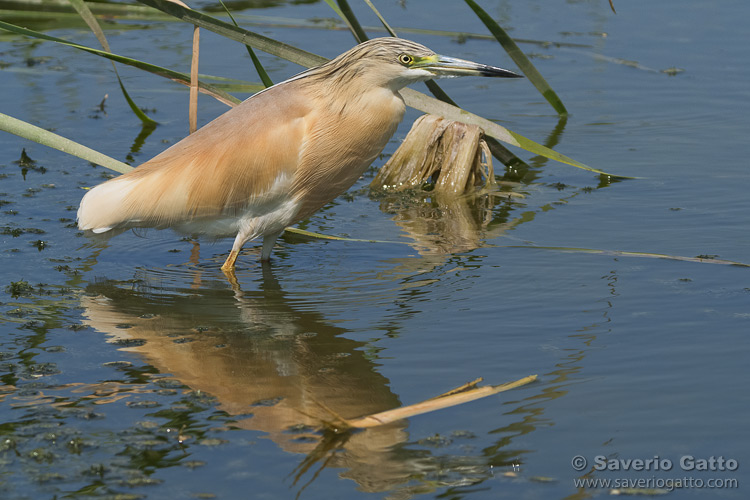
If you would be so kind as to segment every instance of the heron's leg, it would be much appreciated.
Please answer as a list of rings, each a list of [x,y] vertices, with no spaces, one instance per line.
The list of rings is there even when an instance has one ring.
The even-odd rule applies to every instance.
[[[223,271],[234,270],[236,261],[239,254],[239,250],[232,249],[230,253],[221,268]]]
[[[240,290],[239,283],[236,277],[235,272],[235,263],[237,258],[239,254],[239,250],[236,250],[233,248],[230,253],[225,262],[222,266],[221,269],[235,292]]]
[[[269,234],[264,237],[262,245],[262,249],[260,261],[265,262],[270,261],[270,256],[275,243],[278,238],[283,232],[283,229],[281,232],[273,234]]]

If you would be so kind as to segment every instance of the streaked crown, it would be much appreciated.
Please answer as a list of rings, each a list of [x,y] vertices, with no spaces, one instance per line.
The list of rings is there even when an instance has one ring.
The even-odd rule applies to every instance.
[[[434,57],[435,53],[425,46],[415,42],[403,39],[391,37],[384,37],[369,40],[354,47],[321,66],[309,70],[301,75],[315,82],[326,80],[331,84],[347,85],[355,78],[365,78],[373,84],[387,85],[398,80],[404,79],[411,64],[415,61]],[[394,86],[401,87],[418,80],[425,79],[430,75],[407,77],[404,82],[399,82]]]

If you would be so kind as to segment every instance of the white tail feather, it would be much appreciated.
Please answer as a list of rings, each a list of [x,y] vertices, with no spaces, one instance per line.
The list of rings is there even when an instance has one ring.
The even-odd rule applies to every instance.
[[[130,221],[122,219],[123,205],[133,186],[133,181],[122,178],[116,178],[95,187],[88,191],[82,200],[77,213],[78,227],[83,230],[91,230],[95,233],[102,233]]]

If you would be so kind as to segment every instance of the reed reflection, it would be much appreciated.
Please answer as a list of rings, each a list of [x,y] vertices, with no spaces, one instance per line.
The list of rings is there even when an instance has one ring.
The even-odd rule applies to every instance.
[[[507,191],[495,191],[478,195],[454,196],[441,196],[424,192],[418,197],[413,192],[401,193],[379,193],[374,196],[379,200],[381,211],[393,215],[392,220],[412,241],[411,245],[422,257],[441,256],[466,252],[482,247],[485,241],[498,238],[521,221],[510,218],[511,212],[517,208],[516,201],[522,196],[508,189]]]

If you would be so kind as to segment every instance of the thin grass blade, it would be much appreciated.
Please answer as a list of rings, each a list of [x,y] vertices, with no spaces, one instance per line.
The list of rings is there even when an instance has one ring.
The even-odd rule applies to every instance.
[[[474,0],[464,0],[500,43],[519,68],[545,98],[559,114],[567,114],[567,110],[559,97],[527,57],[523,53],[515,42]]]
[[[272,81],[262,65],[260,61],[250,45],[245,45],[246,48],[250,56],[254,66],[265,87],[269,87],[273,85]],[[227,7],[222,0],[218,0],[236,27],[240,27]]]
[[[98,22],[86,3],[82,0],[68,0],[79,15],[89,27],[96,37],[102,46],[107,52],[111,52],[108,42]]]
[[[342,19],[347,26],[350,32],[355,35],[355,40],[358,38],[354,28],[349,21],[346,16],[336,3],[332,0],[324,0],[327,5]],[[360,42],[362,41],[357,41]]]
[[[673,260],[687,262],[723,265],[742,267],[750,267],[750,264],[741,262],[716,258],[712,256],[699,256],[693,257],[656,253],[614,250],[594,249],[586,248],[564,247],[527,245],[509,245],[504,248],[523,248],[530,249],[547,250],[570,253],[580,253],[604,255],[620,257],[631,257]]]
[[[317,239],[321,239],[337,241],[359,242],[406,245],[410,245],[410,242],[366,239],[349,238],[324,234],[298,228],[289,227],[284,231],[301,236]]]
[[[506,166],[514,170],[523,169],[527,169],[530,167],[522,160],[511,151],[501,144],[498,140],[491,136],[486,136],[485,139],[493,156]]]
[[[460,107],[458,105],[434,80],[428,80],[424,82],[430,92],[439,100],[449,104],[456,107]]]
[[[90,28],[106,52],[111,52],[108,42],[97,20],[89,8],[83,0],[68,0],[73,7]],[[111,62],[121,90],[129,106],[136,116],[141,120],[143,124],[153,128],[158,123],[146,115],[134,102],[127,91],[120,77],[114,62]]]
[[[156,127],[157,122],[149,118],[137,105],[132,99],[126,89],[116,70],[115,70],[117,79],[122,92],[125,99],[128,105],[134,113],[141,121],[144,127],[147,127],[152,129]]]
[[[0,113],[0,129],[15,135],[78,157],[95,164],[103,166],[110,169],[122,173],[126,173],[134,168],[128,165],[64,137],[13,117]]]
[[[393,37],[399,37],[396,33],[390,26],[374,5],[370,0],[364,0],[367,5],[368,5],[378,18],[383,26],[389,34]]]
[[[365,32],[352,10],[347,1],[348,0],[337,0],[340,12],[356,39],[360,43],[365,42],[368,38]],[[327,3],[331,4],[326,0]]]

